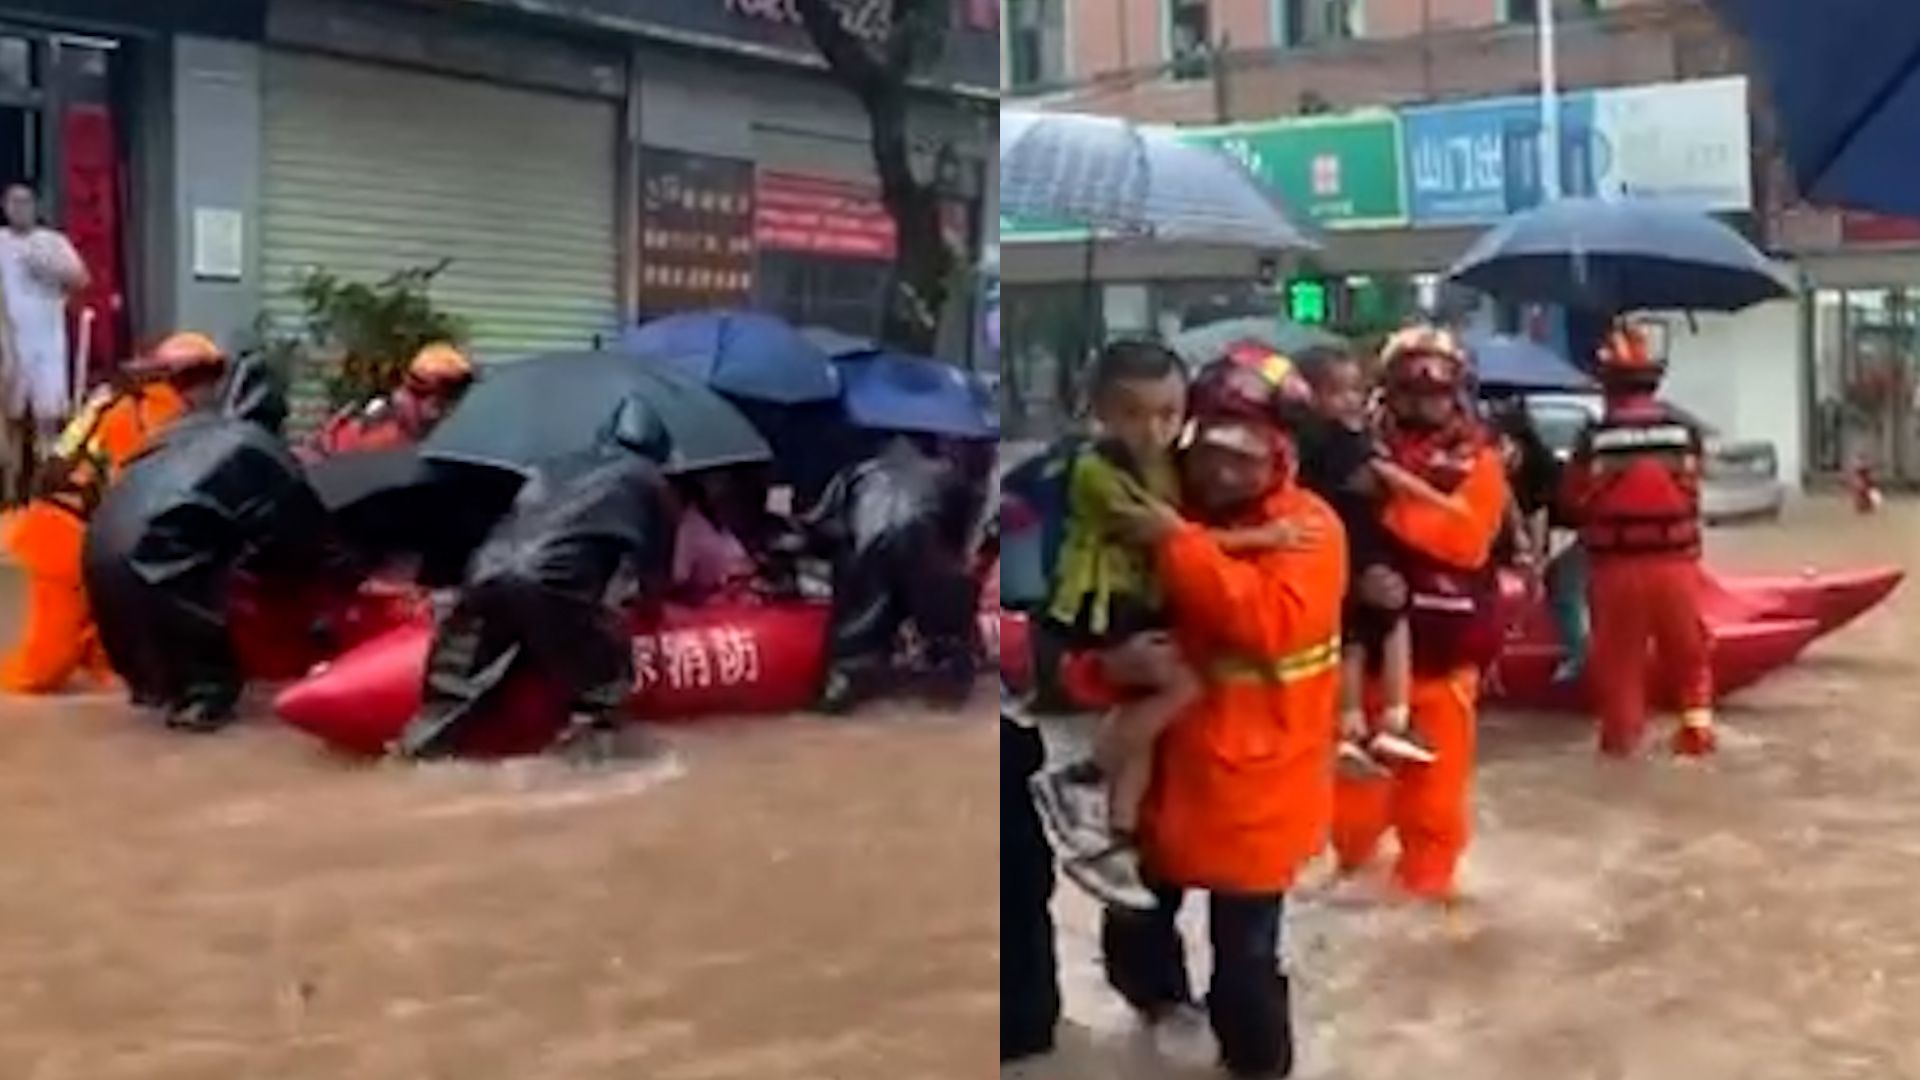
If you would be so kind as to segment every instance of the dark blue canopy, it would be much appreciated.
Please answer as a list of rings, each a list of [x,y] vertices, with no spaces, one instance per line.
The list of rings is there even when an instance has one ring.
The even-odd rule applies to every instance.
[[[1546,345],[1524,338],[1490,335],[1468,339],[1467,343],[1474,361],[1476,378],[1481,389],[1492,391],[1546,392],[1577,391],[1591,388],[1593,380]]]
[[[1682,206],[1643,200],[1564,199],[1513,216],[1483,235],[1451,271],[1452,279],[1505,300],[1556,304],[1609,314],[1643,310],[1691,310],[1738,311],[1760,302],[1790,295],[1791,290],[1759,250],[1727,225],[1705,213]]]
[[[1813,201],[1920,217],[1920,183],[1916,183],[1916,132],[1920,132],[1920,4],[1909,0],[1710,0],[1714,8],[1750,43],[1764,74],[1801,190]]]
[[[620,346],[624,352],[655,359],[735,398],[779,404],[799,404],[833,400],[840,394],[837,374],[828,354],[787,323],[773,316],[749,312],[688,312],[660,319],[625,332]]]
[[[1000,432],[997,408],[992,394],[978,378],[956,366],[936,360],[892,352],[870,352],[840,361],[845,386],[844,401],[850,422],[865,429],[908,432],[979,441],[997,440]]]

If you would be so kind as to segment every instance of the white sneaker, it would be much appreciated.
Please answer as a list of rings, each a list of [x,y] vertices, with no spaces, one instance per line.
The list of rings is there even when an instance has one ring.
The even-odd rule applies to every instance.
[[[1111,845],[1111,833],[1108,827],[1109,808],[1104,785],[1075,780],[1072,766],[1047,770],[1033,777],[1029,784],[1031,795],[1043,828],[1054,847],[1064,860],[1085,859],[1099,854]]]
[[[1373,735],[1368,742],[1367,749],[1373,757],[1429,766],[1437,761],[1437,755],[1416,735],[1410,731],[1403,733],[1382,731]]]
[[[1104,850],[1092,856],[1065,861],[1061,866],[1069,878],[1090,895],[1108,905],[1140,912],[1150,912],[1158,908],[1158,898],[1144,885],[1137,851],[1129,845],[1110,843]]]
[[[1339,745],[1336,761],[1337,772],[1345,778],[1355,780],[1379,779],[1390,775],[1390,770],[1372,754],[1360,745],[1349,740],[1342,740]]]

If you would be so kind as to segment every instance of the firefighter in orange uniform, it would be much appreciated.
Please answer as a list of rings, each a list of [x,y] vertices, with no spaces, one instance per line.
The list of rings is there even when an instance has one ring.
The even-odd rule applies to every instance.
[[[454,407],[472,383],[475,373],[469,358],[451,344],[428,344],[411,360],[401,386],[389,396],[341,412],[326,422],[301,454],[310,459],[343,453],[391,449],[413,445],[423,440]]]
[[[1412,728],[1436,756],[1433,764],[1398,764],[1389,775],[1342,775],[1337,784],[1333,843],[1343,871],[1353,873],[1371,862],[1387,832],[1396,832],[1400,851],[1393,875],[1398,889],[1411,898],[1446,902],[1455,897],[1457,867],[1469,840],[1471,778],[1475,762],[1477,717],[1482,669],[1499,647],[1497,587],[1490,557],[1510,499],[1502,457],[1467,400],[1468,358],[1450,333],[1417,327],[1396,336],[1385,349],[1387,391],[1381,421],[1381,454],[1442,490],[1443,499],[1388,486],[1382,496],[1382,523],[1392,551],[1388,566],[1370,568],[1358,586],[1373,604],[1409,612],[1414,667],[1409,697]]]
[[[80,557],[87,521],[124,464],[143,450],[154,435],[184,413],[223,376],[228,362],[222,350],[203,334],[183,333],[167,338],[146,357],[126,366],[121,384],[101,388],[63,432],[53,457],[43,466],[37,495],[25,508],[0,520],[0,543],[28,575],[26,614],[19,643],[0,660],[0,689],[21,694],[44,694],[59,691],[83,667],[103,684],[113,677],[95,630],[82,579]]]
[[[1176,919],[1186,889],[1209,893],[1214,964],[1207,1004],[1224,1063],[1235,1077],[1283,1077],[1293,1064],[1289,981],[1278,966],[1283,907],[1298,868],[1323,848],[1332,813],[1332,774],[1340,659],[1339,630],[1347,563],[1342,525],[1327,505],[1295,482],[1294,447],[1273,394],[1242,409],[1205,412],[1197,386],[1194,437],[1183,461],[1185,515],[1158,503],[1120,512],[1121,529],[1153,554],[1173,625],[1170,644],[1138,644],[1090,662],[1127,664],[1131,651],[1177,649],[1177,659],[1200,676],[1202,698],[1162,735],[1156,748],[1154,780],[1140,821],[1143,862],[1158,905],[1148,912],[1109,908],[1103,933],[1109,980],[1150,1023],[1193,1006]],[[1229,557],[1209,529],[1256,528],[1286,522],[1297,542]],[[1148,668],[1168,661],[1150,656],[1135,659]]]
[[[1709,632],[1700,610],[1701,557],[1700,486],[1704,439],[1692,422],[1655,399],[1666,369],[1637,332],[1623,326],[1609,336],[1598,353],[1598,372],[1606,397],[1605,414],[1580,437],[1565,481],[1564,500],[1593,562],[1589,591],[1592,631],[1589,682],[1599,720],[1601,752],[1614,757],[1635,754],[1645,732],[1650,642],[1678,695],[1682,718],[1672,746],[1682,756],[1710,755],[1716,747]]]

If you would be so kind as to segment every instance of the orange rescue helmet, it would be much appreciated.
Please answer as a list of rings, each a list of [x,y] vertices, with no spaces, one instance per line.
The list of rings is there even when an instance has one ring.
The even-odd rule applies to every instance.
[[[474,380],[474,369],[469,359],[455,346],[445,343],[435,343],[423,347],[410,362],[406,373],[405,382],[408,387],[418,393],[446,395],[461,392]]]
[[[208,335],[189,331],[173,334],[163,340],[143,356],[126,364],[126,372],[138,376],[151,376],[172,379],[195,376],[216,377],[226,370],[230,358]]]
[[[1596,349],[1597,373],[1604,388],[1625,390],[1656,388],[1666,373],[1666,360],[1654,355],[1646,336],[1636,328],[1627,324],[1620,324],[1608,333]]]

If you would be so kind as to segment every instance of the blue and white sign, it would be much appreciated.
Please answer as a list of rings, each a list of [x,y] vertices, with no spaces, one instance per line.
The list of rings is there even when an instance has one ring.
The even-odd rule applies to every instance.
[[[1685,200],[1710,211],[1745,211],[1752,203],[1747,79],[1735,77],[1566,94],[1561,101],[1561,170],[1565,194],[1613,198],[1655,198]],[[1415,227],[1483,225],[1538,204],[1543,190],[1539,174],[1540,110],[1537,97],[1513,97],[1401,110],[1410,214]]]
[[[1541,111],[1537,99],[1516,97],[1402,110],[1410,214],[1415,226],[1469,225],[1491,222],[1538,204],[1542,197],[1539,144],[1542,137]],[[1561,167],[1563,190],[1568,195],[1593,194],[1596,170],[1591,151],[1595,144],[1592,94],[1569,94],[1561,99]]]

